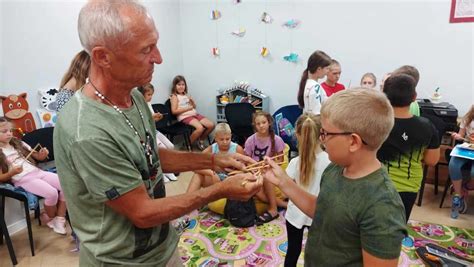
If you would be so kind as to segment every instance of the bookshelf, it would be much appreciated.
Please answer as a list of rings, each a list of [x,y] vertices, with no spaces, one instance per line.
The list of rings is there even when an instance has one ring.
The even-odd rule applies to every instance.
[[[237,83],[232,86],[228,88],[219,90],[219,91],[216,97],[217,118],[217,122],[226,122],[225,113],[225,106],[229,103],[241,103],[245,102],[250,103],[254,106],[256,110],[260,110],[264,111],[269,112],[269,97],[263,93],[263,92],[247,83],[241,82],[242,83]]]

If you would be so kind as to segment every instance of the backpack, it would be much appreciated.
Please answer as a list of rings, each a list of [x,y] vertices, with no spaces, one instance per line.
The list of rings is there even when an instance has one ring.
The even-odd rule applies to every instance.
[[[239,228],[246,227],[250,227],[255,225],[256,215],[257,215],[256,208],[253,198],[251,198],[247,201],[243,201],[233,200],[227,199],[227,201],[224,210],[224,216],[230,223],[232,225]]]
[[[287,137],[290,139],[295,135],[295,131],[294,128],[291,123],[287,118],[282,118],[279,122],[278,124],[279,128],[279,134],[282,138],[286,136]]]

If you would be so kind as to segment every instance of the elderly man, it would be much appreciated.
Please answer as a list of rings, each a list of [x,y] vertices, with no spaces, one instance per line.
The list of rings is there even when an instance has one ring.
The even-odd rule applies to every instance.
[[[86,4],[80,12],[78,29],[81,42],[84,48],[91,56],[91,65],[88,84],[81,88],[64,108],[55,129],[54,144],[58,171],[68,204],[69,211],[75,231],[81,241],[80,266],[101,266],[116,265],[139,266],[175,266],[180,263],[176,251],[178,237],[174,229],[169,227],[169,221],[179,217],[211,201],[224,197],[243,200],[251,197],[261,186],[261,181],[250,174],[235,175],[216,185],[191,193],[166,198],[162,172],[177,172],[198,169],[243,169],[243,161],[251,161],[247,157],[236,154],[232,157],[204,154],[180,152],[155,148],[156,129],[149,110],[141,94],[132,88],[151,82],[155,63],[159,64],[163,61],[157,47],[158,35],[153,20],[144,7],[131,0],[115,0],[111,1],[93,1]]]

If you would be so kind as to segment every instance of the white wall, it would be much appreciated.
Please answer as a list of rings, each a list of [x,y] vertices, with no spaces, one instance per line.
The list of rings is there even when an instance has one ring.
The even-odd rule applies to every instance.
[[[308,57],[316,49],[323,50],[342,63],[342,83],[353,86],[358,85],[363,72],[374,72],[379,79],[385,73],[405,64],[411,64],[417,67],[422,75],[417,89],[419,97],[427,98],[440,86],[443,99],[454,104],[463,115],[474,101],[473,78],[473,23],[449,24],[450,1],[271,1],[245,1],[238,5],[226,1],[200,1],[182,0],[180,12],[183,44],[184,74],[188,80],[190,92],[197,100],[201,112],[215,119],[214,97],[216,89],[238,80],[248,81],[268,94],[271,99],[271,112],[282,106],[296,103],[297,86]],[[266,27],[267,45],[272,55],[271,59],[262,59],[259,55],[259,50],[265,41],[265,25],[258,21],[263,11],[270,13],[275,21]],[[280,58],[292,51],[298,52],[302,60],[297,64],[285,62]],[[283,22],[292,18],[300,19],[302,23],[298,29],[289,30],[281,26]],[[222,13],[222,18],[217,21],[218,29],[216,36],[216,22],[209,19],[210,11],[217,7]],[[210,49],[216,42],[217,35],[222,58],[215,59],[210,54]],[[241,25],[247,29],[245,37],[239,39],[229,34]]]
[[[39,107],[37,89],[57,88],[62,77],[75,54],[82,49],[77,32],[77,19],[79,12],[85,1],[40,1],[36,0],[18,1],[0,1],[0,95],[18,94],[27,91],[30,110],[36,118],[35,110]],[[181,51],[179,10],[179,1],[161,0],[144,2],[152,15],[160,32],[160,39],[159,44],[165,63],[156,67],[153,83],[157,88],[157,93],[154,97],[154,102],[164,102],[168,94],[169,83],[176,73],[182,71],[182,55]],[[10,230],[14,231],[19,228],[14,225],[22,225],[21,220],[25,217],[21,207],[14,202],[7,202],[6,212],[7,220]]]

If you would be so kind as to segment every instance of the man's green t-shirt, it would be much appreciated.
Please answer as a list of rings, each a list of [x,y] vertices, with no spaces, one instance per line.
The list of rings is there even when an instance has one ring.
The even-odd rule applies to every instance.
[[[403,204],[384,168],[378,170],[364,177],[357,179],[350,179],[343,176],[343,168],[334,164],[330,164],[323,173],[320,192],[317,201],[316,211],[309,232],[305,250],[305,266],[363,266],[362,249],[376,257],[384,259],[395,259],[399,257],[401,248],[401,242],[406,234],[405,213]]]
[[[137,90],[132,90],[134,105],[127,109],[123,109],[124,116],[112,107],[105,105],[86,97],[79,90],[62,110],[55,128],[54,139],[55,158],[60,181],[65,195],[72,224],[81,243],[80,254],[80,266],[105,266],[117,264],[131,266],[165,266],[177,246],[178,239],[176,233],[168,223],[145,229],[138,228],[129,220],[106,205],[105,202],[115,199],[144,184],[150,197],[155,198],[165,197],[162,171],[156,151],[156,129],[149,109],[142,96]],[[145,130],[151,138],[150,144],[153,146],[152,161],[157,172],[156,176],[150,175],[144,148],[140,140],[145,140]],[[139,133],[139,138],[125,120],[126,116]],[[143,113],[144,121],[140,117],[139,110]]]

